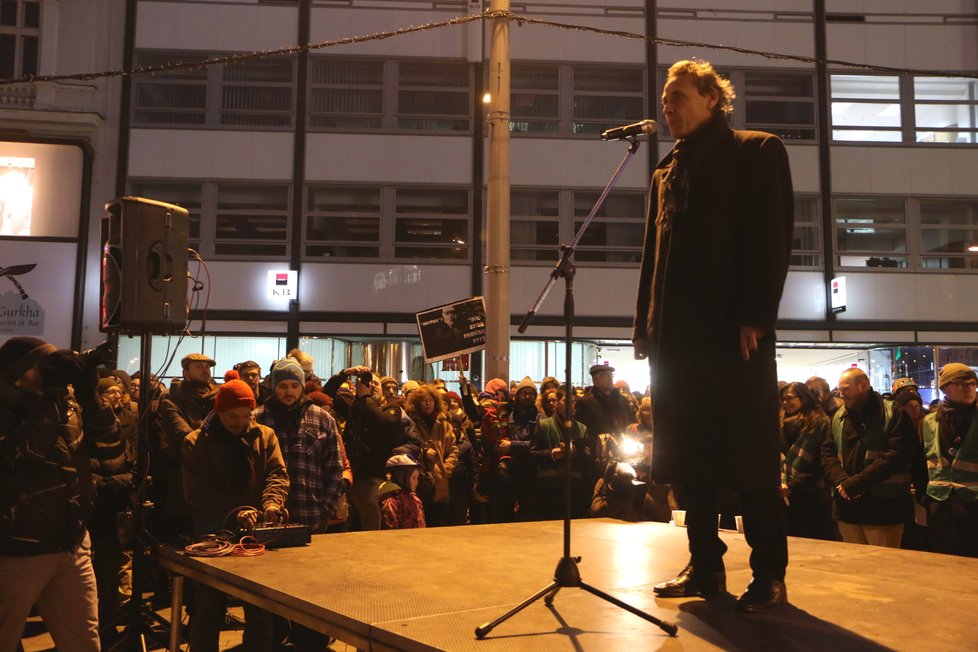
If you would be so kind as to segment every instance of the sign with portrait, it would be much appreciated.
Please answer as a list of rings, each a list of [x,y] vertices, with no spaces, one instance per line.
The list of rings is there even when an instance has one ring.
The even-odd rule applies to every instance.
[[[486,321],[483,297],[480,296],[425,310],[416,314],[416,318],[424,353],[425,362],[430,363],[448,359],[483,349],[485,345]]]

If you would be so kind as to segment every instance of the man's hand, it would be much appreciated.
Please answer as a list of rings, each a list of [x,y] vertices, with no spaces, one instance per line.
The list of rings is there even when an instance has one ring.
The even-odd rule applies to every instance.
[[[264,518],[264,523],[272,524],[276,524],[280,522],[282,517],[281,508],[276,505],[270,505],[265,508],[263,516]]]
[[[759,340],[765,333],[766,330],[750,326],[741,326],[740,331],[740,347],[742,356],[745,361],[749,361],[752,353],[757,349]]]
[[[650,343],[647,338],[637,338],[632,340],[634,349],[634,358],[640,360],[646,359],[649,354],[649,347]]]
[[[551,452],[553,460],[561,460],[564,456],[564,450],[562,446],[554,447]]]
[[[850,501],[853,499],[847,493],[843,487],[841,483],[836,487],[836,493],[846,501]]]
[[[258,512],[254,509],[247,509],[239,511],[236,517],[239,526],[243,529],[249,529],[254,528],[257,523],[258,517]]]
[[[343,370],[342,375],[347,376],[358,376],[366,372],[370,372],[370,368],[365,366],[355,366]]]
[[[505,454],[509,453],[511,446],[511,441],[508,439],[503,439],[498,442],[496,447],[498,452],[501,454]]]

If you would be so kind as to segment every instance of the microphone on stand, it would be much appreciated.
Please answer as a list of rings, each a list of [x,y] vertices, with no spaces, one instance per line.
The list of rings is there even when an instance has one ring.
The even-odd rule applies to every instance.
[[[652,134],[657,128],[657,122],[651,119],[647,119],[636,123],[617,127],[609,129],[601,133],[601,139],[606,141],[611,140],[620,140],[635,136]]]

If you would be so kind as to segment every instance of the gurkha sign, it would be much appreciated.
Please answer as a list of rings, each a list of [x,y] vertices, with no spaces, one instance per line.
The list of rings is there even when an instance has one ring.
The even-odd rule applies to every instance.
[[[0,268],[0,285],[9,282],[14,288],[4,293],[0,288],[0,334],[21,335],[38,335],[44,332],[44,311],[38,302],[29,296],[18,277],[26,275],[36,268],[36,264],[15,265]]]

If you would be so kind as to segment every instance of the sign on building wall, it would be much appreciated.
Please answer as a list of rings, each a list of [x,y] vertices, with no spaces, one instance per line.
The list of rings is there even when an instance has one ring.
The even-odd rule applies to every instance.
[[[14,336],[31,336],[43,339],[60,347],[70,347],[75,287],[75,269],[77,246],[73,243],[61,243],[0,240],[0,343]]]
[[[830,288],[831,290],[831,307],[832,313],[840,313],[846,311],[846,278],[843,276],[832,279]]]
[[[274,300],[276,299],[287,300],[298,299],[298,272],[293,270],[270,270],[267,274],[267,297]]]

